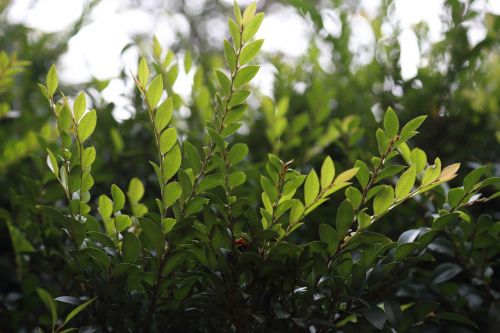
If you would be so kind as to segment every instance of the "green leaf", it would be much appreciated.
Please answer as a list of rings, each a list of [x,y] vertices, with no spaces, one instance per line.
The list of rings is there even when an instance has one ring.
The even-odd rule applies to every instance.
[[[235,88],[238,88],[244,84],[248,82],[256,75],[259,70],[260,66],[256,65],[251,65],[240,69],[236,74],[234,81],[234,84]]]
[[[246,175],[244,172],[240,171],[234,171],[236,172],[232,172],[229,176],[229,186],[230,188],[234,188],[239,186],[246,182]]]
[[[176,129],[172,127],[173,128],[169,128],[162,133],[159,140],[161,154],[163,155],[166,153],[176,144],[177,140],[177,133]]]
[[[324,189],[331,185],[333,181],[335,174],[335,169],[334,164],[330,156],[327,156],[324,161],[321,168],[321,188]]]
[[[338,246],[339,242],[338,236],[336,230],[330,226],[326,224],[322,223],[319,227],[319,236],[321,241],[325,242],[328,246],[328,252],[331,253],[335,252]]]
[[[251,94],[250,90],[245,89],[241,89],[232,94],[231,99],[230,99],[228,104],[228,108],[232,108],[245,102],[248,97]],[[231,114],[238,111],[236,110],[231,110],[232,111],[228,114]],[[241,115],[243,115],[244,109],[241,109]],[[226,123],[228,123],[228,120],[226,120]]]
[[[233,41],[233,44],[239,47],[240,43],[240,29],[237,23],[233,20],[229,18],[228,21],[229,31]]]
[[[347,182],[353,178],[357,173],[359,169],[357,168],[351,168],[353,169],[349,169],[343,172],[336,177],[333,184],[335,185],[338,184]]]
[[[125,204],[125,196],[123,192],[117,185],[113,184],[111,187],[111,193],[113,200],[113,212],[117,212],[123,209],[123,208]]]
[[[73,318],[77,315],[87,307],[93,302],[94,302],[96,298],[93,298],[89,300],[80,305],[74,309],[69,313],[64,321],[63,325],[65,325]]]
[[[256,10],[256,2],[253,2],[249,4],[243,13],[242,19],[242,23],[244,24],[249,21],[252,17],[254,17]]]
[[[180,197],[182,193],[182,187],[180,183],[178,182],[170,182],[165,186],[164,191],[163,203],[165,207],[166,208],[167,208],[174,204]]]
[[[237,63],[236,55],[235,51],[232,45],[225,39],[224,42],[224,56],[227,64],[231,74],[232,73],[234,72],[236,68],[236,61]]]
[[[47,164],[50,169],[57,178],[59,175],[59,168],[56,157],[54,155],[51,150],[47,148],[46,150],[48,155],[47,156]]]
[[[68,103],[64,103],[63,107],[59,113],[57,118],[59,126],[62,131],[66,131],[70,128],[73,123],[73,119],[70,108]]]
[[[185,73],[189,73],[190,70],[192,66],[192,57],[191,52],[187,51],[185,54],[184,59],[184,65]]]
[[[394,200],[394,191],[392,187],[390,186],[385,186],[381,188],[381,189],[375,196],[374,200],[373,201],[373,205],[374,215],[377,216],[382,214],[388,210],[388,209],[392,204]]]
[[[428,116],[420,116],[416,118],[415,118],[410,121],[405,125],[403,127],[401,131],[401,135],[400,135],[402,140],[406,140],[410,138],[414,135],[414,131],[416,131],[427,117]]]
[[[145,58],[141,58],[138,68],[138,75],[137,75],[140,85],[144,88],[146,87],[148,82],[149,82],[149,78],[150,74],[147,62]]]
[[[123,237],[122,244],[122,256],[123,262],[129,263],[133,263],[137,262],[141,249],[141,245],[140,241],[134,234],[130,233],[125,233]]]
[[[90,167],[93,163],[95,160],[96,156],[96,152],[95,148],[91,146],[84,149],[82,156],[82,158],[83,168],[86,169]]]
[[[416,166],[416,173],[419,174],[424,170],[427,164],[427,157],[424,151],[418,148],[416,148],[411,151],[411,160]]]
[[[76,122],[80,121],[81,117],[82,117],[86,110],[86,99],[84,94],[82,91],[77,97],[74,102],[73,106],[74,118]]]
[[[472,171],[465,176],[463,182],[465,192],[469,192],[473,188],[483,175],[485,172],[487,167],[486,166],[482,166]]]
[[[51,315],[52,323],[52,331],[54,331],[54,329],[57,319],[57,311],[56,304],[52,296],[45,290],[41,288],[37,288],[36,290],[39,297],[44,304],[46,308],[50,311]]]
[[[200,192],[204,192],[212,189],[222,184],[223,176],[224,178],[223,174],[219,173],[214,173],[203,178],[198,187],[198,191]]]
[[[198,174],[200,172],[201,168],[201,159],[198,151],[196,147],[186,140],[183,145],[184,151],[184,153],[189,162],[189,165],[192,169],[194,174]]]
[[[146,99],[150,109],[155,109],[163,93],[163,81],[161,73],[152,80],[147,90],[146,95]]]
[[[103,219],[106,219],[110,217],[113,211],[113,203],[111,199],[105,195],[101,195],[98,200],[98,210]]]
[[[304,202],[305,206],[310,206],[316,199],[319,193],[320,187],[320,185],[318,177],[314,169],[312,170],[311,170],[307,177],[305,181],[304,190]]]
[[[157,252],[157,255],[160,255],[163,251],[165,247],[165,242],[164,235],[160,227],[156,223],[149,219],[143,217],[139,218],[139,223],[143,231],[152,243]]]
[[[436,180],[437,180],[439,176],[441,173],[441,162],[439,158],[435,158],[435,164],[431,166],[430,166],[425,170],[421,181],[421,185],[424,186],[432,183]]]
[[[346,198],[352,203],[353,207],[357,209],[360,205],[362,200],[362,193],[356,188],[351,186],[346,189],[345,194]]]
[[[228,153],[228,159],[231,164],[231,165],[235,165],[242,161],[246,156],[247,155],[249,150],[247,145],[243,143],[237,143],[232,146]]]
[[[227,76],[226,74],[219,70],[216,69],[214,70],[218,81],[221,87],[224,94],[229,94],[231,87],[231,82]]]
[[[78,124],[78,135],[82,143],[87,139],[88,139],[93,132],[96,126],[97,117],[96,112],[95,110],[91,110],[85,114]]]
[[[157,133],[161,133],[162,130],[167,126],[171,119],[173,112],[173,101],[172,97],[168,97],[158,108],[156,111],[154,120]]]
[[[267,195],[269,199],[272,203],[276,201],[278,197],[278,192],[276,188],[276,185],[268,178],[264,176],[261,176],[260,180],[261,182],[261,186],[263,190]]]
[[[354,167],[355,167],[359,169],[356,175],[356,177],[362,188],[365,188],[369,181],[370,177],[369,169],[365,163],[359,160],[358,160],[354,163]]]
[[[354,212],[352,204],[348,200],[344,200],[339,207],[337,211],[336,220],[336,227],[339,239],[343,239],[353,222],[354,218]]]
[[[305,208],[301,201],[296,199],[291,200],[293,203],[291,207],[290,214],[290,218],[289,225],[292,226],[298,223],[302,217],[304,213]]]
[[[240,24],[242,23],[242,15],[241,10],[236,0],[234,2],[234,12],[235,18],[237,23]]]
[[[399,121],[396,114],[393,109],[389,107],[386,112],[384,118],[384,129],[386,133],[387,137],[391,138],[395,137],[398,133],[399,129]]]
[[[241,50],[240,57],[239,59],[240,65],[244,65],[248,63],[256,57],[262,46],[264,41],[263,39],[259,39],[249,43]]]
[[[410,192],[415,182],[416,178],[416,165],[411,165],[401,176],[398,181],[396,185],[395,192],[396,199],[402,199],[406,197]]]
[[[127,193],[128,197],[131,202],[135,203],[139,202],[142,198],[144,194],[144,187],[141,181],[137,178],[132,178],[129,184],[129,187]]]
[[[52,97],[57,89],[58,85],[58,81],[57,72],[55,66],[56,65],[51,65],[46,78],[46,84],[48,92],[50,98],[52,98]]]
[[[121,214],[114,217],[115,220],[116,232],[122,232],[132,226],[132,221],[129,215]]]
[[[163,162],[163,168],[162,172],[163,176],[163,182],[165,183],[176,174],[180,167],[182,158],[180,149],[178,145],[174,145],[174,146],[165,156]]]
[[[256,15],[247,22],[244,28],[242,36],[243,41],[246,42],[252,38],[257,32],[262,22],[264,17],[264,13],[259,13]]]

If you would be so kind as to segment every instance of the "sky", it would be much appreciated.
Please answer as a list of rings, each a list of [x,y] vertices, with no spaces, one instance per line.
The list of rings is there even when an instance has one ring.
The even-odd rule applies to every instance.
[[[125,82],[117,77],[123,68],[135,71],[139,52],[137,48],[130,48],[122,54],[123,47],[132,41],[132,36],[139,34],[157,36],[164,49],[173,44],[177,32],[187,36],[192,28],[182,15],[163,11],[154,12],[138,8],[124,6],[124,0],[102,0],[92,12],[90,18],[90,23],[86,25],[69,41],[68,50],[57,65],[61,81],[68,84],[86,83],[94,77],[100,80],[111,79],[109,86],[103,91],[103,99],[116,104],[114,112],[115,118],[122,119],[130,116],[128,109],[129,104],[127,96],[133,87],[132,79]],[[428,23],[431,41],[438,41],[442,36],[442,24],[440,18],[443,14],[443,0],[395,0],[394,13],[391,17],[392,23],[399,23],[402,29],[400,36],[402,77],[407,80],[416,75],[418,67],[422,61],[416,37],[410,27],[421,21]],[[307,50],[310,36],[313,31],[312,26],[292,8],[274,4],[267,13],[257,37],[266,39],[262,51],[270,53],[280,52],[283,56],[292,60],[303,55]],[[58,32],[68,28],[79,18],[88,0],[13,0],[7,11],[7,19],[13,23],[22,23],[42,32]],[[351,20],[352,30],[354,34],[350,49],[356,50],[358,62],[363,63],[370,60],[370,52],[362,52],[373,45],[374,37],[366,17],[374,16],[381,0],[361,0],[361,9]],[[264,64],[255,81],[256,86],[263,94],[272,95],[273,70],[272,66]],[[214,19],[207,24],[208,40],[221,45],[227,29],[224,21]],[[173,89],[185,98],[189,98],[194,70],[189,73],[181,73]],[[327,32],[334,35],[339,31],[338,19],[333,9],[321,12]],[[477,7],[500,15],[500,0],[481,0],[476,2]],[[486,33],[479,20],[472,25],[469,40],[474,44],[483,39]],[[189,0],[187,9],[194,14],[201,8],[206,0]],[[383,33],[390,34],[392,27],[388,24],[382,27]],[[239,0],[242,8],[252,0]],[[325,50],[324,63],[328,66],[327,50]],[[231,7],[233,0],[223,0]],[[152,1],[143,1],[146,7]],[[182,60],[182,54],[177,56]]]

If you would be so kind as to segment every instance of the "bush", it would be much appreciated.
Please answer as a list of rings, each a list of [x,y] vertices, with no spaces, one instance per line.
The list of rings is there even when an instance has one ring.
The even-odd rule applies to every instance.
[[[87,97],[81,92],[73,100],[60,91],[56,69],[52,66],[40,88],[56,124],[30,148],[46,147],[46,153],[33,155],[34,173],[24,172],[21,182],[10,189],[9,207],[0,211],[9,233],[15,262],[5,266],[17,272],[16,297],[2,296],[2,325],[7,330],[65,332],[77,327],[82,331],[302,332],[396,331],[400,332],[441,331],[453,326],[463,332],[498,328],[500,251],[500,222],[473,207],[496,198],[500,193],[494,191],[500,179],[492,176],[489,166],[476,167],[457,183],[460,163],[444,164],[413,144],[425,114],[400,123],[398,114],[389,106],[377,130],[365,136],[360,116],[351,115],[333,120],[326,129],[322,126],[331,112],[325,100],[318,95],[316,119],[303,112],[290,118],[297,97],[262,98],[264,130],[247,119],[251,132],[247,142],[238,132],[252,111],[247,102],[251,92],[248,85],[260,68],[253,64],[264,41],[253,39],[264,17],[252,3],[242,13],[235,3],[234,18],[227,21],[231,38],[224,41],[223,51],[227,69],[217,69],[207,78],[199,70],[195,76],[193,113],[188,123],[174,114],[184,103],[172,90],[180,65],[189,73],[193,63],[188,55],[182,65],[154,39],[152,61],[141,58],[135,78],[138,116],[121,125],[124,141],[108,112],[87,109]],[[321,153],[333,140],[338,148],[341,162]],[[292,155],[297,150],[297,160],[280,157]],[[134,173],[140,177],[122,177]]]

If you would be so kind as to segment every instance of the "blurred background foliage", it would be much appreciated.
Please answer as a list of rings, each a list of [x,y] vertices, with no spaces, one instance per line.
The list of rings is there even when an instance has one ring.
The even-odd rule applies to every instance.
[[[325,155],[333,156],[340,169],[348,169],[357,159],[364,159],[378,149],[374,134],[387,107],[392,106],[403,123],[419,115],[429,116],[412,143],[427,152],[430,160],[439,155],[445,165],[462,161],[463,172],[484,163],[490,163],[489,176],[500,176],[500,16],[474,7],[475,1],[444,0],[445,14],[442,18],[443,38],[435,42],[429,41],[429,27],[424,23],[414,24],[413,29],[419,45],[421,61],[417,71],[411,78],[401,77],[401,28],[390,19],[394,9],[392,1],[383,1],[375,15],[367,16],[375,40],[369,49],[352,49],[353,34],[357,28],[350,23],[353,16],[360,14],[360,3],[356,1],[263,0],[258,2],[259,10],[269,12],[291,8],[304,17],[313,30],[304,56],[291,58],[279,53],[265,53],[260,60],[274,77],[271,97],[256,93],[251,96],[251,106],[246,123],[235,140],[245,142],[251,147],[249,157],[254,162],[264,161],[270,151],[286,161],[293,159],[303,172],[320,165]],[[29,218],[29,211],[37,204],[45,204],[61,197],[61,190],[46,176],[45,149],[56,138],[50,113],[35,82],[45,82],[45,74],[52,63],[58,63],[68,47],[68,42],[89,22],[92,11],[101,1],[89,1],[78,20],[69,28],[59,32],[45,33],[6,19],[10,1],[2,0],[0,4],[0,223],[0,311],[18,306],[20,292],[34,288],[36,277],[27,275],[21,282],[17,278],[22,272],[16,271],[17,250],[11,245],[7,221],[14,221],[20,229]],[[116,117],[116,105],[101,96],[110,81],[95,78],[79,84],[62,84],[62,90],[72,95],[82,88],[98,111],[98,127],[92,139],[99,156],[94,167],[96,193],[105,193],[112,181],[124,189],[131,178],[138,177],[149,183],[148,189],[154,189],[155,176],[145,161],[154,159],[154,145],[147,129],[147,114],[133,110],[141,110],[139,95],[131,89],[124,94],[132,101],[130,118]],[[177,33],[171,48],[173,61],[184,61],[188,51],[194,60],[191,93],[187,96],[177,90],[175,117],[179,134],[199,144],[204,140],[203,121],[211,111],[213,67],[222,65],[221,40],[216,40],[202,28],[214,17],[227,17],[232,10],[231,4],[224,1],[202,1],[194,13],[188,0],[167,2],[128,1],[130,8],[142,6],[144,10],[154,12],[168,11],[172,15],[181,15],[190,27],[188,35]],[[380,227],[389,235],[403,225],[407,227],[421,223],[421,217],[415,215],[419,203],[413,202],[388,217],[394,222]],[[151,54],[152,35],[138,34],[124,49],[135,48],[142,54]],[[470,39],[471,22],[479,21],[485,31],[484,38],[473,44]],[[306,226],[294,236],[306,241],[314,234],[318,224]],[[475,208],[500,218],[499,206],[492,203]],[[334,16],[338,26],[335,32],[325,28],[325,17]],[[322,221],[329,211],[333,214],[338,206],[333,201],[317,218]],[[129,70],[125,67],[117,78],[130,82]],[[146,202],[153,208],[154,190],[146,191]],[[173,65],[169,74],[174,82],[180,66]],[[27,312],[37,304],[22,304]],[[388,25],[390,33],[382,32]],[[184,54],[176,60],[174,54]]]

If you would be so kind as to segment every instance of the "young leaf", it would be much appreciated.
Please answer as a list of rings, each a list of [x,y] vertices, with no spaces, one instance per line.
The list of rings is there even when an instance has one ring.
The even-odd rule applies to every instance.
[[[354,167],[358,168],[359,169],[357,173],[356,172],[356,177],[362,188],[365,188],[369,181],[370,177],[369,169],[365,163],[359,160],[358,160],[354,163]]]
[[[82,143],[92,134],[96,126],[97,117],[96,112],[95,110],[92,110],[85,114],[78,124],[78,130],[77,128],[78,134],[78,135]]]
[[[68,103],[64,103],[64,105],[59,113],[57,118],[59,126],[59,128],[63,131],[68,131],[71,126],[73,122],[73,117]]]
[[[399,121],[396,114],[393,109],[389,107],[386,112],[384,118],[384,127],[387,137],[392,138],[397,135],[397,134],[399,130]]]
[[[264,41],[263,39],[259,39],[249,43],[241,50],[240,56],[239,61],[240,59],[240,65],[244,65],[248,63],[252,60],[253,60],[260,50],[262,46]]]
[[[165,155],[163,163],[163,168],[162,172],[163,176],[163,182],[165,183],[176,174],[180,167],[181,163],[181,153],[180,149],[178,145],[174,145],[174,147]]]
[[[229,32],[230,32],[233,42],[234,45],[238,47],[239,47],[240,43],[240,29],[238,25],[234,20],[230,19],[228,19]]]
[[[161,154],[163,155],[169,151],[175,144],[177,141],[177,133],[176,128],[172,127],[164,131],[161,135],[159,141]]]
[[[162,95],[163,91],[163,81],[161,73],[152,80],[147,90],[146,95],[146,99],[150,109],[155,109]]]
[[[353,178],[357,173],[359,169],[357,168],[353,168],[345,171],[338,175],[334,181],[334,183],[332,184],[336,185],[342,183],[347,182]]]
[[[385,186],[381,188],[381,189],[375,196],[374,200],[373,201],[373,205],[374,215],[377,216],[387,211],[388,209],[392,204],[394,200],[394,191],[392,187],[390,186]]]
[[[293,198],[293,203],[291,207],[289,225],[293,226],[294,225],[298,223],[303,214],[305,209],[304,206],[300,200],[294,199]]]
[[[179,182],[170,182],[165,186],[164,190],[164,194],[163,203],[165,207],[166,208],[170,207],[173,204],[178,200],[181,195],[182,191],[182,187]]]
[[[415,131],[416,131],[427,117],[428,116],[420,116],[416,118],[415,118],[410,121],[405,125],[403,127],[401,131],[401,138],[402,140],[406,140],[412,137],[414,132]]]
[[[398,181],[396,185],[395,191],[396,199],[402,199],[407,195],[409,194],[415,182],[416,178],[416,165],[411,165],[408,170],[405,171],[401,176]]]
[[[125,204],[125,196],[123,192],[117,185],[113,184],[111,187],[111,193],[113,200],[113,212],[117,212],[123,209],[123,208]]]
[[[46,78],[46,84],[49,96],[51,99],[57,89],[58,85],[58,81],[57,72],[55,66],[56,65],[51,65]]]
[[[156,131],[159,133],[167,126],[172,116],[173,112],[173,101],[172,97],[168,97],[158,108],[155,115],[155,119],[154,119]]]
[[[333,181],[335,174],[335,169],[334,164],[330,156],[327,156],[324,161],[321,168],[321,188],[324,189],[331,185]]]
[[[129,187],[127,193],[128,196],[130,201],[135,203],[139,202],[142,198],[144,194],[144,187],[141,181],[137,178],[132,178],[129,184]]]
[[[234,84],[235,88],[238,88],[244,84],[248,82],[256,75],[259,70],[260,66],[256,65],[251,65],[243,68],[238,71],[236,75],[234,80]]]
[[[424,186],[430,184],[436,180],[439,176],[441,172],[441,162],[439,158],[435,158],[435,163],[433,166],[429,166],[425,171],[421,181],[421,185]]]
[[[244,24],[255,15],[256,9],[256,2],[252,2],[245,10],[242,17],[242,23]]]
[[[456,177],[457,176],[457,172],[460,167],[460,163],[455,163],[453,164],[448,166],[444,168],[441,172],[439,176],[439,180],[442,181],[448,181]]]
[[[47,157],[47,164],[56,177],[56,179],[59,175],[59,169],[56,157],[55,156],[50,149],[47,148],[46,150],[48,154]]]
[[[147,62],[145,58],[141,58],[138,68],[138,80],[142,87],[144,88],[146,87],[148,82],[149,82],[149,78],[150,74]]]
[[[222,71],[216,69],[214,70],[218,81],[221,87],[224,94],[229,94],[229,92],[231,88],[231,82],[227,76],[227,75],[222,72]]]
[[[84,93],[80,93],[75,100],[74,104],[73,105],[74,118],[76,122],[79,122],[86,110],[86,99]]]
[[[232,45],[226,40],[224,40],[224,56],[229,69],[232,74],[235,70],[236,66],[236,53]]]
[[[106,219],[110,217],[113,211],[113,203],[110,198],[105,195],[101,195],[98,200],[98,210],[103,219]]]
[[[260,27],[264,17],[264,13],[259,13],[256,15],[247,22],[245,26],[242,34],[242,38],[244,42],[246,42],[252,38],[256,33]]]
[[[316,199],[318,195],[320,189],[320,185],[318,177],[314,169],[312,170],[311,170],[307,177],[305,181],[304,190],[304,203],[306,206],[310,206]]]

